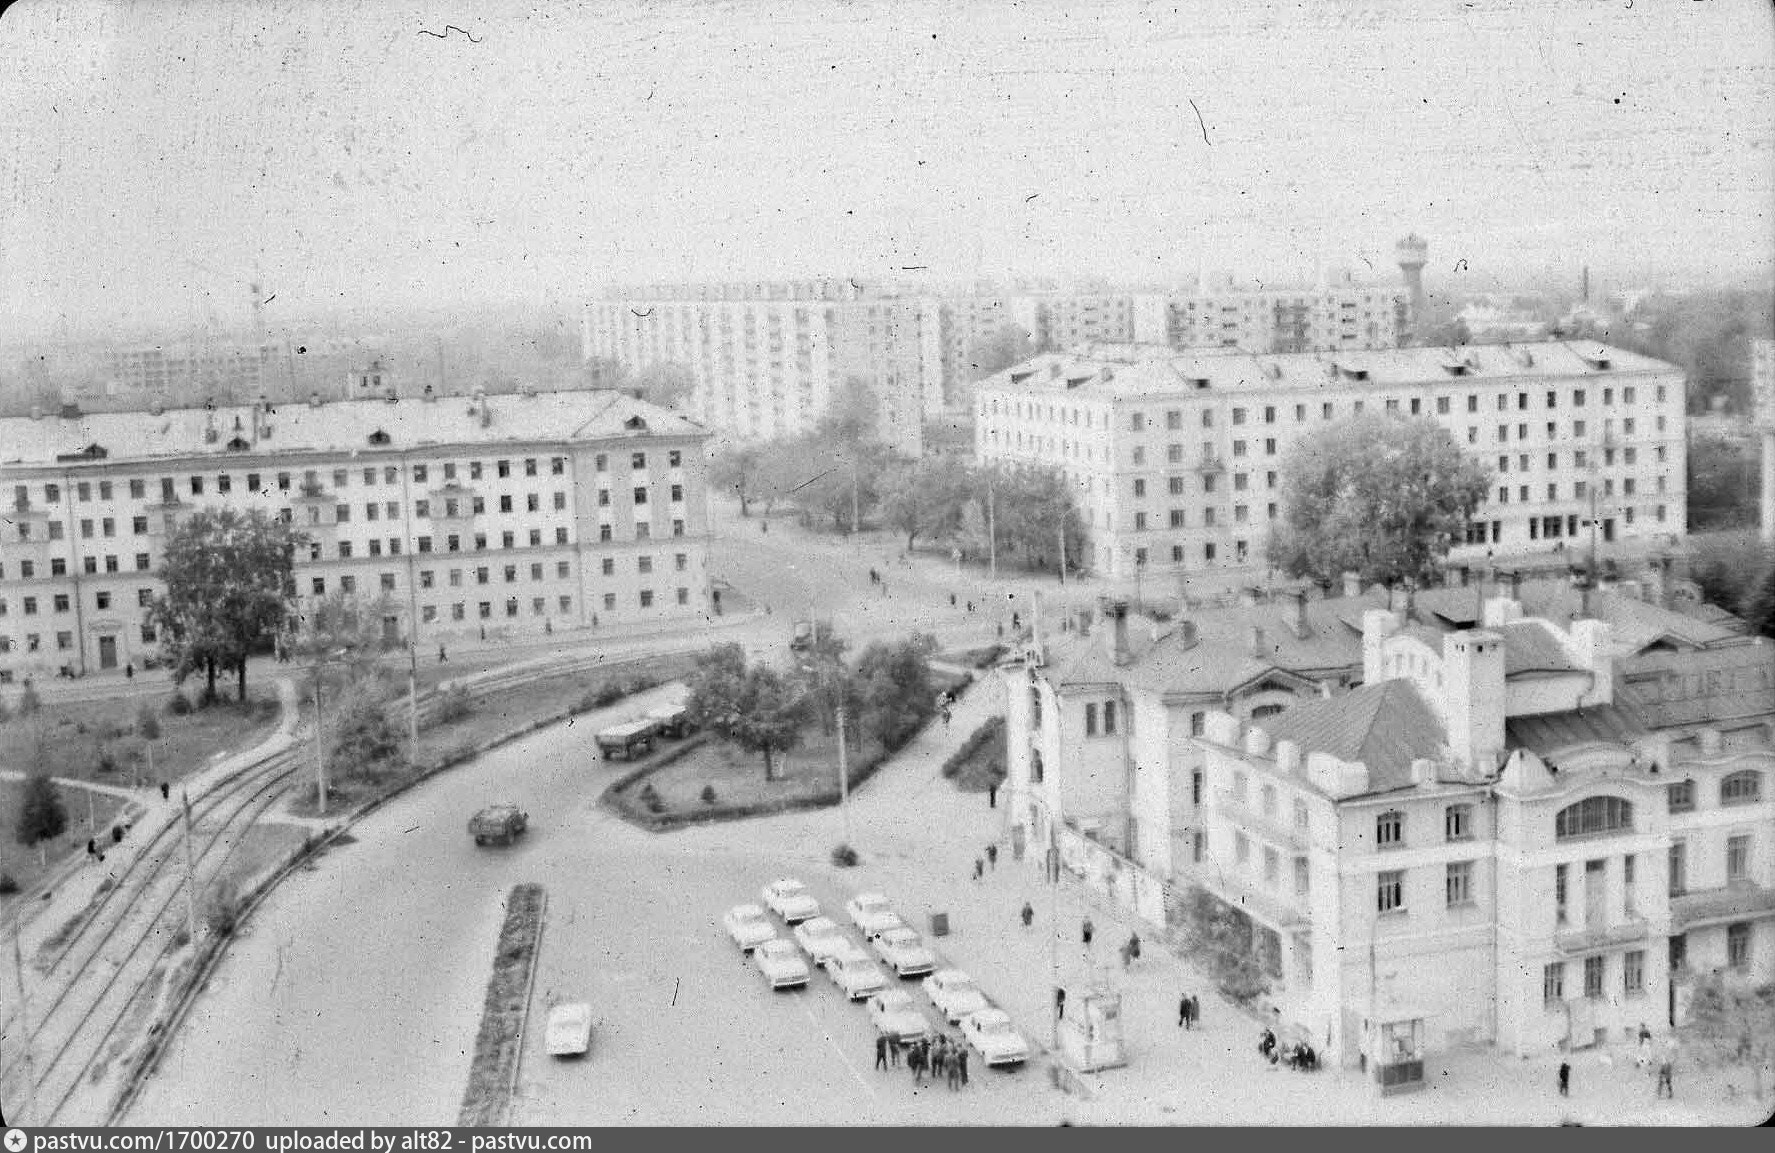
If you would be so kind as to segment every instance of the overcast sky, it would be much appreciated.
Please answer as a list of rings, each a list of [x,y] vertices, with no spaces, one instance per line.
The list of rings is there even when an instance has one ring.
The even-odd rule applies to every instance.
[[[1769,273],[1775,130],[1774,19],[1765,0],[1400,0],[1396,3],[927,2],[597,3],[23,3],[0,18],[0,181],[0,322],[9,334],[246,317],[244,279],[263,276],[271,321],[339,305],[442,305],[488,299],[567,303],[605,279],[886,273],[916,265],[946,276],[1082,273],[1188,279],[1204,264],[1271,281],[1297,279],[1325,261],[1393,279],[1391,243],[1409,229],[1431,240],[1431,283],[1532,274],[1561,270]]]

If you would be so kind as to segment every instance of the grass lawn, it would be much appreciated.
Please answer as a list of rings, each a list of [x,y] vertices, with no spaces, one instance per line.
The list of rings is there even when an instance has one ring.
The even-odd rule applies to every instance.
[[[815,725],[805,733],[802,745],[788,754],[774,757],[774,780],[765,782],[762,754],[749,753],[717,737],[628,787],[622,794],[633,797],[649,781],[664,803],[666,812],[698,812],[710,808],[700,797],[705,786],[713,785],[719,804],[739,806],[760,805],[834,793],[838,787],[836,735],[824,735]],[[853,777],[867,758],[879,755],[879,745],[867,739],[860,750],[854,746],[847,752]]]
[[[0,768],[128,786],[138,771],[147,776],[147,746],[151,744],[154,780],[175,780],[208,764],[217,753],[242,750],[263,740],[274,730],[279,710],[275,682],[267,680],[251,686],[245,706],[227,702],[178,717],[165,710],[172,693],[128,700],[46,704],[37,714],[0,724]],[[151,707],[160,727],[160,736],[148,743],[137,732],[138,711],[143,704]],[[100,767],[101,751],[110,751],[115,766],[107,772]]]
[[[981,792],[1004,780],[1007,745],[1006,731],[1002,718],[994,717],[980,726],[944,765],[943,772],[964,792]]]
[[[53,869],[60,860],[70,854],[84,855],[87,839],[108,833],[112,820],[126,803],[119,798],[82,789],[61,789],[61,795],[68,819],[66,832],[45,845],[48,867]],[[21,889],[28,889],[45,871],[39,865],[39,853],[36,847],[26,848],[18,843],[13,833],[23,795],[24,782],[0,781],[0,876],[10,876]],[[88,797],[96,820],[96,831],[89,831]],[[1,908],[14,897],[0,896]]]

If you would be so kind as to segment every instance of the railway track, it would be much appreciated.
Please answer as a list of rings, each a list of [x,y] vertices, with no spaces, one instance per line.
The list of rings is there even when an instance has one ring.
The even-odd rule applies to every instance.
[[[156,829],[111,884],[27,965],[44,977],[28,1004],[28,1044],[0,1066],[0,1094],[28,1124],[100,1125],[109,1121],[118,1084],[137,1056],[137,1040],[150,1021],[162,1024],[158,1001],[167,982],[185,980],[177,955],[191,944],[184,939],[184,822],[177,817]],[[191,800],[193,900],[200,910],[254,824],[285,796],[309,766],[306,746],[300,743],[233,772]],[[706,641],[667,644],[650,653],[607,657],[594,653],[565,654],[561,658],[468,675],[457,681],[476,699],[543,678],[586,672],[645,672],[659,657],[698,651]],[[416,705],[422,728],[437,715],[439,691],[422,692]],[[404,695],[389,702],[390,719],[404,726],[409,706]]]

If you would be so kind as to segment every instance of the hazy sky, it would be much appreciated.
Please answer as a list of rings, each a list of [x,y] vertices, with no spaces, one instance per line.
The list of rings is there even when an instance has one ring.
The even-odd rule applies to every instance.
[[[907,265],[955,276],[1080,272],[1185,279],[1203,265],[1292,280],[1326,260],[1393,278],[1391,242],[1410,229],[1431,239],[1430,281],[1456,288],[1459,260],[1477,278],[1569,268],[1770,271],[1775,130],[1775,20],[1765,0],[1400,0],[1396,3],[1109,2],[637,3],[67,3],[23,1],[0,16],[0,324],[8,334],[246,317],[244,280],[258,271],[271,294],[268,321],[342,305],[439,305],[487,299],[568,302],[607,278],[890,273]]]

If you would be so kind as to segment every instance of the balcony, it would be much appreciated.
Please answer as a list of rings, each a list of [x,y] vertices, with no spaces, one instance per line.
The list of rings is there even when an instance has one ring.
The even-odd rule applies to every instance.
[[[1566,955],[1575,955],[1646,940],[1649,934],[1647,922],[1636,919],[1595,927],[1570,927],[1558,929],[1555,934],[1554,942],[1557,949]]]
[[[1747,919],[1775,913],[1775,889],[1749,882],[1742,882],[1715,889],[1690,891],[1670,896],[1671,928],[1673,933],[1686,931],[1692,928]]]

